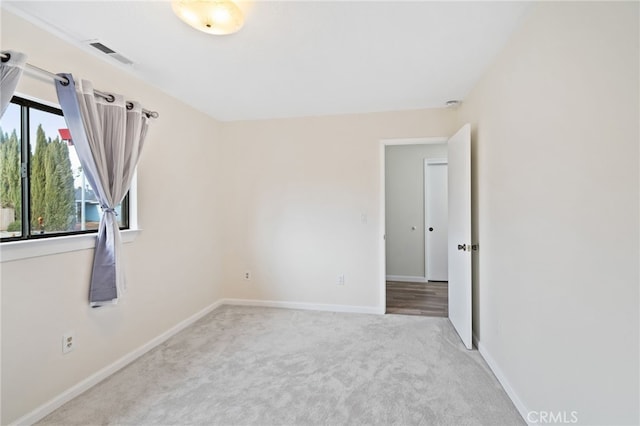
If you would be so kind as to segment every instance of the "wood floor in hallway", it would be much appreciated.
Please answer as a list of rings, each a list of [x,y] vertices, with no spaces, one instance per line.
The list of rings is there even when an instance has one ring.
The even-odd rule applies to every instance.
[[[391,314],[398,314],[428,316],[448,317],[448,282],[436,282],[418,283],[391,281],[386,281],[386,313]]]

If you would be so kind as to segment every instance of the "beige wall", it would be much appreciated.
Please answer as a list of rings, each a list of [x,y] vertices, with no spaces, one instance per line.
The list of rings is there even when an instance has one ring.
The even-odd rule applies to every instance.
[[[425,219],[424,204],[424,159],[447,158],[447,147],[445,143],[429,145],[390,145],[385,148],[385,169],[386,181],[385,185],[386,223],[386,275],[390,275],[420,278],[425,278],[425,236],[424,223]],[[449,134],[441,136],[452,136]]]
[[[474,213],[476,239],[480,244],[476,266],[474,297],[474,329],[486,354],[494,360],[527,410],[576,411],[581,424],[639,424],[638,384],[639,230],[639,102],[638,3],[588,3],[540,3],[465,101],[459,121],[473,123]]]
[[[2,367],[2,425],[22,416],[88,376],[149,341],[220,298],[220,240],[218,229],[221,207],[217,193],[220,181],[215,172],[218,168],[219,125],[214,120],[96,58],[68,45],[3,10],[1,27],[2,46],[26,52],[31,63],[55,71],[69,70],[78,76],[92,79],[98,89],[123,93],[160,112],[160,118],[152,125],[139,168],[139,221],[143,231],[135,242],[125,245],[128,292],[116,308],[89,309],[87,299],[92,251],[88,250],[10,262],[1,263]],[[52,102],[56,102],[55,87],[32,77],[23,77],[17,91]],[[78,348],[66,356],[61,353],[62,333],[74,329]],[[192,221],[191,212],[202,212],[201,222]]]
[[[224,280],[227,297],[327,304],[336,304],[383,308],[380,298],[381,262],[379,254],[383,243],[381,232],[381,139],[395,138],[447,136],[455,132],[455,113],[449,110],[434,109],[415,111],[278,120],[225,123],[223,130],[225,143],[222,154],[225,159],[225,183],[224,206],[232,206],[225,210]],[[253,281],[244,281],[241,275],[246,268],[253,272]],[[336,276],[345,274],[345,286],[336,286]],[[367,216],[366,225],[362,220],[362,214]]]

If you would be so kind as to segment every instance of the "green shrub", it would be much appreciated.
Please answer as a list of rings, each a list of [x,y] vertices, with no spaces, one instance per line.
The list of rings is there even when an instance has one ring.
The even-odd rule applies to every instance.
[[[14,221],[8,225],[7,230],[9,232],[17,232],[22,230],[21,223],[21,221]]]

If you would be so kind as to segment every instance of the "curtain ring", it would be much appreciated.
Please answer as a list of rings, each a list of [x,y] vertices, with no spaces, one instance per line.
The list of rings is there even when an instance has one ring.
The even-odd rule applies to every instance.
[[[66,81],[60,81],[60,84],[63,86],[67,86],[71,83],[70,82],[69,78],[65,77],[61,77]]]
[[[1,62],[4,63],[8,62],[11,58],[11,55],[12,54],[3,52],[4,57],[1,58]]]
[[[106,97],[107,102],[112,103],[115,101],[115,96],[111,94],[109,94],[107,99]]]
[[[126,102],[126,109],[128,110],[132,110],[134,107],[133,103],[129,102]]]

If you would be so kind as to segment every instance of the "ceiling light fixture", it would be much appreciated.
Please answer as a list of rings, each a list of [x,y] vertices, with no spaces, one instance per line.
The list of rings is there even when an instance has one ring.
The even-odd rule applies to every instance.
[[[219,35],[225,35],[235,33],[243,26],[244,20],[242,12],[238,6],[231,0],[176,0],[172,2],[172,8],[175,14],[183,21],[196,29],[210,34]]]

